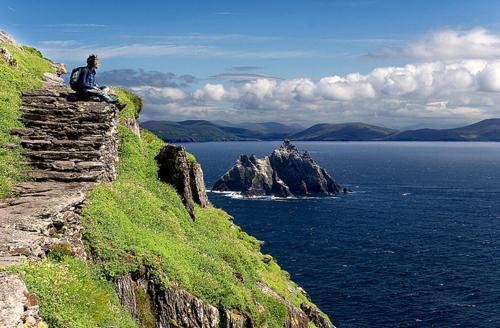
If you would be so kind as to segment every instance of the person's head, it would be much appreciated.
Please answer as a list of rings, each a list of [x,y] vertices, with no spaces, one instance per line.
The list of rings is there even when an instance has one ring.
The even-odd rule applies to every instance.
[[[92,54],[87,58],[87,66],[90,68],[98,69],[99,67],[99,59],[96,55]]]

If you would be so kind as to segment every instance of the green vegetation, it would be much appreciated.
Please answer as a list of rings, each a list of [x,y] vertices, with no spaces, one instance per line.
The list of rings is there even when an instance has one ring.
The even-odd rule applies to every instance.
[[[196,158],[193,154],[189,153],[187,153],[187,158],[188,162],[192,164],[196,164],[197,162]]]
[[[299,131],[300,127],[287,125],[274,122],[252,123],[245,123],[235,124],[222,121],[190,120],[180,122],[164,121],[148,121],[141,124],[142,127],[152,132],[163,140],[173,142],[184,142],[195,141],[199,142],[214,141],[230,141],[253,140],[281,140]]]
[[[97,259],[96,263],[86,262],[72,256],[71,248],[65,244],[54,245],[47,259],[5,269],[19,274],[31,291],[39,296],[41,314],[51,327],[135,327],[133,320],[119,302],[111,279],[125,274],[147,272],[160,279],[166,288],[176,284],[211,304],[233,309],[250,315],[259,327],[266,321],[270,327],[282,327],[287,313],[284,302],[263,292],[255,283],[262,282],[297,306],[308,301],[293,282],[289,281],[289,274],[281,269],[271,257],[260,252],[261,242],[243,232],[224,211],[214,208],[196,208],[197,216],[195,222],[190,218],[179,196],[173,187],[158,180],[155,157],[164,145],[163,141],[145,130],[139,138],[120,123],[119,129],[120,143],[119,175],[116,181],[99,185],[89,193],[89,202],[83,212],[84,238],[87,249]],[[0,194],[1,198],[11,193],[13,184],[21,179],[23,155],[20,149],[6,146],[20,141],[10,135],[10,129],[23,126],[20,121],[20,91],[27,89],[41,87],[44,72],[51,71],[50,62],[34,49],[26,47],[21,50],[5,46],[17,60],[17,69],[0,62]],[[140,98],[124,90],[116,89],[115,91],[127,106],[120,114],[122,121],[136,117],[142,105]],[[152,323],[151,305],[146,295],[138,290],[137,295],[142,323]],[[196,163],[196,158],[189,153],[188,160]]]
[[[0,198],[10,195],[12,192],[12,187],[15,182],[21,180],[22,163],[23,159],[22,150],[18,148],[11,149],[10,145],[19,145],[19,140],[10,134],[11,128],[19,128],[23,126],[20,120],[21,113],[20,110],[21,100],[20,93],[23,90],[41,87],[43,79],[43,72],[52,72],[51,62],[43,57],[36,49],[28,47],[23,47],[23,49],[18,49],[12,46],[0,43],[0,46],[6,48],[16,60],[17,66],[11,66],[2,60],[0,60]]]
[[[120,112],[120,116],[122,119],[137,118],[139,114],[140,109],[142,108],[143,102],[141,98],[134,94],[126,90],[119,88],[112,88],[112,92],[119,96],[120,101],[124,102],[127,106]]]
[[[8,270],[18,273],[26,284],[30,292],[35,293],[39,298],[41,317],[52,327],[73,327],[77,328],[112,327],[136,327],[135,323],[126,310],[120,304],[113,285],[101,277],[98,272],[93,269],[80,259],[66,256],[59,261],[46,260],[35,262],[30,262],[24,265],[12,268]]]
[[[196,208],[197,216],[195,222],[190,218],[174,188],[158,180],[155,157],[165,143],[147,131],[142,131],[141,139],[124,127],[120,125],[120,158],[118,179],[110,184],[101,184],[89,193],[89,202],[83,212],[86,244],[95,257],[100,258],[96,266],[109,278],[136,272],[149,272],[161,278],[166,287],[177,284],[211,304],[232,308],[250,314],[260,325],[266,320],[271,327],[282,327],[287,311],[283,302],[265,294],[255,285],[258,280],[265,283],[297,306],[308,300],[296,288],[295,284],[289,281],[289,274],[281,269],[273,259],[259,252],[261,242],[245,233],[232,222],[228,214],[216,208]],[[265,314],[259,312],[257,302],[266,309]]]
[[[150,121],[142,124],[141,126],[150,131],[165,141],[180,142],[187,142],[196,141],[200,142],[211,141],[226,141],[249,140],[254,140],[257,138],[249,138],[241,137],[229,131],[225,131],[226,129],[207,121],[190,121],[179,123],[180,122],[160,121]]]

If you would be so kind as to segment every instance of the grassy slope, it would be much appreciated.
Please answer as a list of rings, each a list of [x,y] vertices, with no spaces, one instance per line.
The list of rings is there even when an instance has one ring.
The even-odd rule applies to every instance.
[[[263,281],[276,291],[298,306],[307,300],[288,279],[290,275],[280,269],[271,257],[260,253],[260,242],[245,233],[231,222],[228,214],[215,208],[197,209],[198,217],[196,221],[191,220],[174,188],[157,180],[155,156],[164,143],[145,130],[139,139],[121,124],[119,131],[121,141],[119,175],[115,183],[98,185],[89,195],[90,202],[84,210],[85,239],[87,247],[100,259],[96,265],[66,256],[51,256],[42,262],[31,262],[7,269],[19,273],[31,291],[39,295],[41,316],[53,327],[88,327],[105,326],[128,327],[135,326],[128,313],[120,306],[115,292],[109,280],[117,275],[147,270],[162,278],[166,287],[176,283],[202,299],[214,304],[238,309],[249,314],[259,323],[268,322],[271,327],[282,327],[286,312],[284,304],[262,293],[255,285],[255,281]],[[17,70],[0,63],[0,147],[0,197],[8,195],[12,186],[20,177],[22,155],[20,151],[4,148],[5,144],[17,142],[9,133],[11,128],[20,126],[20,91],[40,86],[43,72],[50,71],[50,62],[30,48],[19,50],[8,47],[20,65]],[[121,114],[122,119],[135,117],[141,104],[140,98],[119,89],[120,98],[129,105]],[[264,316],[258,309],[257,302],[266,309]],[[243,283],[237,276],[243,277]]]
[[[50,259],[39,262],[29,262],[24,265],[5,269],[10,271],[17,272],[25,282],[30,290],[39,296],[41,315],[51,327],[136,327],[135,323],[127,312],[121,307],[112,284],[106,281],[100,272],[87,263],[75,258],[68,257],[58,258],[51,255]],[[21,91],[41,87],[44,72],[52,72],[51,62],[43,57],[37,50],[26,46],[20,49],[0,43],[0,46],[7,48],[17,61],[17,67],[13,67],[0,60],[0,198],[11,195],[13,184],[23,179],[21,174],[23,157],[21,148],[12,149],[8,144],[19,144],[19,140],[10,134],[11,128],[19,128],[23,126],[20,120]]]
[[[262,293],[254,284],[258,281],[265,282],[277,292],[298,306],[307,300],[288,279],[289,275],[278,267],[271,257],[259,253],[260,242],[245,233],[232,223],[228,214],[216,208],[197,209],[197,218],[193,223],[174,188],[157,180],[157,166],[154,158],[165,143],[145,130],[140,139],[124,127],[119,128],[121,148],[118,179],[113,183],[100,185],[90,193],[88,205],[84,209],[85,242],[99,260],[98,267],[109,278],[133,272],[149,271],[162,278],[165,286],[177,284],[209,303],[239,310],[248,313],[259,323],[266,321],[273,327],[282,327],[286,314],[286,308],[283,303]],[[266,315],[260,314],[256,302],[264,306]],[[243,283],[236,276],[240,274],[243,278]],[[289,285],[293,287],[294,293],[289,291]]]
[[[22,90],[40,87],[42,84],[44,72],[51,72],[50,61],[42,57],[40,53],[34,49],[29,47],[24,47],[22,50],[5,44],[0,43],[0,46],[7,48],[17,61],[18,67],[12,67],[0,59],[0,198],[11,194],[13,184],[22,179],[21,174],[22,167],[21,163],[23,159],[22,150],[18,148],[14,150],[6,147],[9,144],[18,144],[18,139],[10,135],[10,129],[23,126],[20,120],[20,109],[21,99],[20,94]]]
[[[37,262],[31,262],[8,270],[17,272],[26,284],[31,292],[35,293],[39,298],[41,317],[52,327],[70,327],[81,328],[108,327],[137,327],[135,323],[128,313],[120,304],[113,285],[104,279],[96,269],[79,259],[71,257],[64,257],[61,261],[49,259]]]

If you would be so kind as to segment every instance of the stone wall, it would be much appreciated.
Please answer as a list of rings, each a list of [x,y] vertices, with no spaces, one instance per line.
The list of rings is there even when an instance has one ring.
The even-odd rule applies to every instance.
[[[26,155],[30,160],[31,170],[26,174],[37,181],[112,181],[116,175],[116,167],[118,159],[118,144],[117,133],[118,115],[114,105],[101,102],[79,101],[68,88],[62,86],[24,92],[22,106],[24,129],[17,129],[12,132],[21,138],[21,145],[27,149]]]

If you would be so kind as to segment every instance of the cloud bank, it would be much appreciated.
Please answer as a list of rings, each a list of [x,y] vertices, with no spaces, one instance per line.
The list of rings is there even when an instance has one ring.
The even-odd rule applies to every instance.
[[[500,116],[500,112],[496,105],[500,99],[500,61],[474,60],[462,60],[447,63],[439,62],[431,62],[412,64],[399,67],[379,67],[367,74],[352,73],[344,76],[332,75],[316,80],[305,78],[282,80],[258,78],[239,85],[207,84],[189,93],[179,88],[161,88],[144,86],[135,90],[153,104],[167,104],[165,114],[172,114],[172,109],[182,113],[183,108],[189,108],[190,115],[198,109],[204,114],[216,107],[218,112],[238,113],[239,119],[267,119],[323,121],[345,121],[360,120],[371,122],[395,121],[396,125],[411,124],[412,120],[454,119],[458,122],[479,120],[491,116]],[[160,105],[156,110],[162,115]]]
[[[318,79],[300,78],[282,80],[263,74],[233,72],[239,70],[252,70],[254,67],[238,67],[231,72],[212,76],[212,82],[193,89],[173,82],[171,77],[155,72],[138,76],[139,85],[127,84],[145,98],[146,106],[143,119],[178,119],[193,118],[241,120],[277,120],[302,123],[359,121],[401,127],[432,124],[436,126],[447,126],[480,120],[491,117],[500,117],[500,70],[500,36],[481,28],[466,31],[446,29],[434,32],[400,49],[384,49],[377,56],[403,56],[416,58],[420,61],[406,65],[377,67],[367,74],[355,73],[343,75],[329,75]]]

